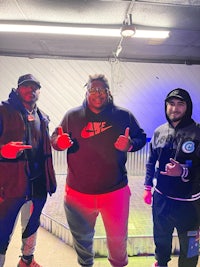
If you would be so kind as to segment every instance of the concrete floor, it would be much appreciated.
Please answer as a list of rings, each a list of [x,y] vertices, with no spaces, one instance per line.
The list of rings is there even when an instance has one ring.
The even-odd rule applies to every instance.
[[[41,227],[39,228],[37,244],[35,255],[35,260],[43,266],[41,267],[78,267],[79,265],[77,264],[75,251],[70,247]],[[7,252],[6,258],[5,267],[16,267],[19,260],[20,250],[21,242],[20,244],[21,234],[21,229],[19,224],[17,224],[16,228]],[[144,257],[140,256],[136,256],[134,257],[129,257],[129,262],[128,267],[150,267],[154,261],[154,256],[148,256]],[[94,267],[110,267],[110,265],[106,258],[95,258],[95,262]],[[173,257],[171,262],[169,263],[169,267],[177,267],[177,257]],[[200,267],[200,264],[197,266]]]
[[[36,261],[42,265],[42,267],[78,267],[76,258],[76,254],[72,247],[69,246],[40,226],[39,230],[35,257]],[[152,230],[151,207],[144,204],[142,199],[143,187],[143,177],[136,176],[138,177],[129,177],[129,183],[132,194],[130,207],[129,230],[129,235],[136,236],[134,235],[152,236]],[[65,179],[65,175],[57,175],[58,184],[58,188],[56,192],[52,197],[48,199],[43,211],[61,223],[66,223],[66,220],[63,207],[63,199]],[[6,257],[5,267],[16,267],[19,260],[21,242],[21,229],[18,223],[9,246]],[[129,262],[128,267],[150,267],[153,263],[155,261],[153,256],[134,256],[129,258]],[[109,261],[105,258],[95,258],[95,262],[94,267],[110,267]],[[96,226],[96,234],[99,236],[104,235],[104,229],[100,220],[99,221]],[[173,257],[169,264],[169,267],[178,267],[178,263],[177,257]],[[200,267],[200,260],[198,266]]]

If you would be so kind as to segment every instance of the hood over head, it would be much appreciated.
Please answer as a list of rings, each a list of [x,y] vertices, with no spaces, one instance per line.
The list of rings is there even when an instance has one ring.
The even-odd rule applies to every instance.
[[[192,101],[189,93],[184,89],[180,88],[176,88],[169,92],[167,96],[166,95],[165,104],[165,114],[168,121],[170,122],[168,117],[166,113],[166,109],[167,103],[169,100],[173,98],[180,99],[183,101],[185,101],[187,105],[187,109],[185,114],[181,121],[181,124],[191,119],[192,115],[192,111],[193,107]]]

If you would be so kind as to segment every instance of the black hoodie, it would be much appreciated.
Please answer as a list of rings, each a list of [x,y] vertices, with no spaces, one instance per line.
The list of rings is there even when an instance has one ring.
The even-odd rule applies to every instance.
[[[156,178],[156,189],[166,196],[181,200],[195,200],[200,198],[200,125],[198,124],[191,118],[192,114],[192,102],[188,92],[180,88],[178,88],[171,91],[167,96],[165,102],[165,112],[166,110],[166,104],[169,99],[174,97],[181,99],[187,103],[187,110],[185,115],[176,128],[172,126],[169,119],[166,115],[168,122],[158,127],[155,131],[150,144],[150,152],[147,164],[146,165],[146,170],[145,185],[153,186],[153,179]],[[160,174],[160,171],[165,171],[165,165],[170,162],[170,158],[174,158],[176,160],[189,170],[188,176],[184,178],[180,177],[173,177]]]
[[[111,192],[124,187],[128,182],[126,167],[125,166],[127,157],[127,153],[119,151],[114,147],[114,143],[120,135],[124,134],[126,128],[130,127],[130,135],[133,147],[131,151],[133,152],[142,148],[146,142],[146,135],[132,114],[126,110],[115,106],[112,102],[107,105],[104,110],[97,114],[92,112],[88,107],[86,101],[84,101],[83,105],[68,111],[65,115],[61,123],[64,132],[69,133],[73,141],[73,146],[68,149],[67,154],[68,163],[67,184],[72,188],[77,191],[88,194],[101,194]],[[52,142],[55,142],[57,135],[57,131],[55,131],[52,136]]]

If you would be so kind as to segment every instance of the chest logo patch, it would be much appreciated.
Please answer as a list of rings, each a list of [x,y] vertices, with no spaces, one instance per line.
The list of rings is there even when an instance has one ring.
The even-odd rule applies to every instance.
[[[195,148],[195,145],[193,141],[187,141],[183,143],[182,147],[182,151],[185,153],[190,153],[194,152]]]
[[[113,126],[106,126],[106,122],[88,122],[87,126],[83,128],[81,132],[81,136],[84,138],[89,138],[97,135],[102,133],[103,132],[104,132],[111,128]]]

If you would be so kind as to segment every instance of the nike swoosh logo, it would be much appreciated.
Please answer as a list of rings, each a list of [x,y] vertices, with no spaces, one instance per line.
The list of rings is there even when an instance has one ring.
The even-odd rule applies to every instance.
[[[106,126],[106,122],[89,122],[86,127],[83,128],[81,132],[81,137],[85,138],[89,138],[97,135],[102,133],[103,132],[104,132],[112,127],[113,126]]]

